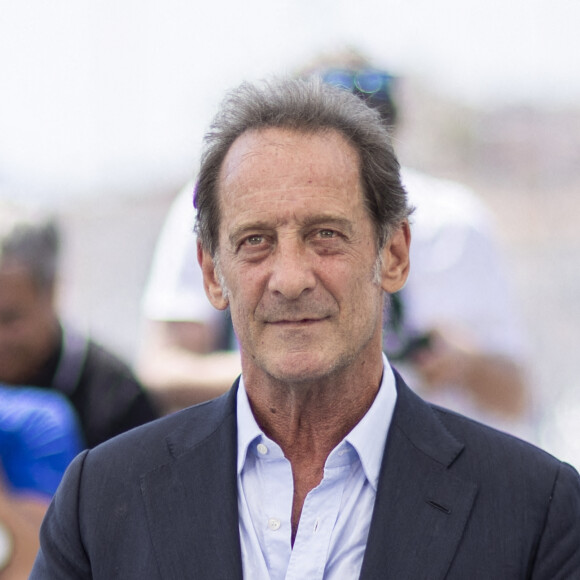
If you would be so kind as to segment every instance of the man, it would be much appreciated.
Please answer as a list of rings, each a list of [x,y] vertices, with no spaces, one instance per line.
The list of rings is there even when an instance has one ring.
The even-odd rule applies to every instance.
[[[244,84],[225,101],[208,135],[196,191],[198,252],[208,298],[218,310],[229,307],[240,347],[242,375],[227,395],[179,412],[82,453],[71,465],[50,507],[41,532],[41,548],[31,579],[290,578],[557,579],[577,577],[580,572],[580,480],[574,469],[526,443],[420,400],[390,368],[381,351],[383,297],[403,287],[409,270],[409,209],[387,133],[372,110],[348,93],[320,83],[293,80],[256,87]]]
[[[495,243],[491,215],[475,194],[459,184],[434,178],[404,167],[401,176],[411,204],[416,208],[413,217],[412,269],[404,290],[393,296],[391,313],[386,322],[384,348],[390,359],[407,378],[411,377],[414,390],[429,400],[532,441],[535,437],[532,399],[523,374],[524,342],[511,297],[500,254]],[[191,204],[193,184],[188,184],[173,203],[158,242],[143,302],[146,325],[139,371],[144,382],[167,412],[223,394],[239,371],[239,358],[229,316],[212,308],[205,296],[200,271],[194,259],[196,240],[192,234],[194,214]],[[322,56],[301,72],[302,76],[318,76],[326,82],[351,91],[380,113],[382,122],[393,129],[397,127],[396,81],[390,74],[373,66],[370,60],[356,51],[349,49]]]
[[[56,306],[56,285],[59,244],[59,234],[55,222],[39,211],[2,202],[0,206],[0,382],[16,386],[33,386],[55,390],[65,395],[70,401],[78,414],[86,445],[92,447],[113,436],[157,417],[157,412],[127,365],[103,348],[60,321]]]

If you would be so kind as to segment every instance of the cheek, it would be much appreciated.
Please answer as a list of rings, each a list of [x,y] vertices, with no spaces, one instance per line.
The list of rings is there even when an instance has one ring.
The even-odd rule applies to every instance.
[[[45,308],[39,308],[31,311],[30,314],[22,319],[17,326],[14,333],[14,342],[21,350],[25,350],[34,355],[39,355],[45,353],[54,342],[54,328],[55,320],[50,310]]]
[[[29,328],[21,324],[16,325],[12,325],[8,328],[3,328],[0,334],[0,364],[3,368],[0,374],[4,375],[6,373],[11,374],[16,373],[17,379],[30,365],[35,365],[38,357],[37,353],[41,351],[39,341],[37,337],[38,333],[30,332]]]
[[[42,352],[45,348],[45,335],[44,328],[40,328],[33,324],[23,323],[14,328],[8,336],[9,345],[13,348],[16,353],[26,355],[35,360],[37,353]]]
[[[236,275],[231,275],[225,280],[231,317],[237,332],[253,318],[253,314],[261,300],[263,292],[261,290],[264,286],[258,278],[253,274],[241,272]]]
[[[380,285],[376,284],[373,279],[373,271],[359,272],[358,276],[352,276],[348,278],[343,278],[350,280],[350,284],[335,287],[336,291],[333,293],[341,305],[341,309],[346,308],[352,320],[352,324],[357,326],[366,325],[367,322],[373,325],[382,316],[384,293]]]
[[[380,289],[376,281],[376,268],[375,261],[370,262],[367,256],[361,256],[358,258],[349,260],[348,262],[331,264],[327,269],[320,269],[321,274],[320,278],[326,288],[338,297],[352,299],[354,306],[358,306],[364,299],[363,297],[378,293]]]
[[[246,265],[233,262],[224,270],[228,273],[224,280],[227,289],[230,295],[235,301],[244,303],[250,305],[260,299],[267,284],[268,273],[266,267],[261,267],[261,265]]]

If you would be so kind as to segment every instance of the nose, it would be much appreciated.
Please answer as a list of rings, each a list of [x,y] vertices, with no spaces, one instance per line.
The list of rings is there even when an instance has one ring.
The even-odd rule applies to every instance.
[[[296,300],[304,293],[314,288],[316,281],[312,260],[303,244],[296,240],[280,240],[275,251],[271,257],[272,263],[268,284],[268,289],[274,293],[282,296],[288,300]]]

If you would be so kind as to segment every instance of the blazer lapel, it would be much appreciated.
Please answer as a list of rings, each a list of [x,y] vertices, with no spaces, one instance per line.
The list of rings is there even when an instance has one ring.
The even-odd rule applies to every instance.
[[[143,476],[141,486],[147,514],[149,528],[161,575],[163,579],[204,578],[235,580],[242,578],[241,555],[238,527],[236,452],[235,387],[228,395],[206,407],[207,412],[194,414],[191,422],[185,421],[183,431],[168,438],[168,445],[175,459]]]
[[[360,579],[375,579],[380,578],[398,580],[405,578],[432,580],[444,578],[457,550],[477,492],[477,486],[472,482],[463,480],[453,475],[449,469],[464,447],[440,423],[431,407],[410,391],[397,374],[398,398],[386,445],[370,531]]]

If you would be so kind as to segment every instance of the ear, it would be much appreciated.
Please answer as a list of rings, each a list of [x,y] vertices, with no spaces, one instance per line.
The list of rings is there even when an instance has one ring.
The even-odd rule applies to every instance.
[[[406,219],[397,230],[390,237],[382,251],[383,255],[383,260],[381,272],[381,287],[389,294],[399,291],[405,284],[409,273],[410,265],[409,255],[411,236],[409,223]]]
[[[229,302],[225,296],[224,291],[217,275],[214,261],[211,255],[207,251],[203,249],[199,240],[197,243],[197,256],[198,262],[202,270],[204,288],[207,296],[211,304],[218,310],[225,310],[228,306]]]

